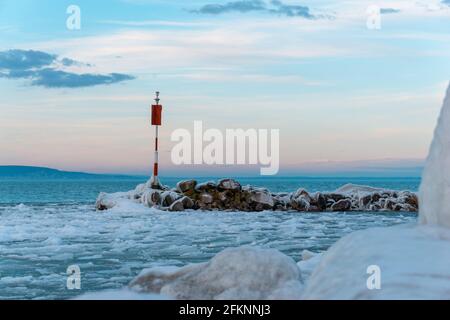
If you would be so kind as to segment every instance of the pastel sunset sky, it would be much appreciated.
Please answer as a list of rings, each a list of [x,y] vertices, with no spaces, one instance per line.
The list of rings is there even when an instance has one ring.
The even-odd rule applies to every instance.
[[[194,0],[190,1],[156,0],[62,1],[58,0],[0,0],[0,165],[32,165],[79,171],[144,174],[150,172],[153,159],[153,131],[149,122],[149,108],[156,90],[160,90],[164,112],[164,124],[161,130],[161,167],[164,174],[182,174],[184,170],[198,171],[251,173],[253,168],[178,168],[170,163],[171,131],[180,128],[192,129],[194,120],[202,120],[206,128],[255,128],[280,129],[280,174],[297,174],[344,167],[348,169],[370,166],[418,167],[427,154],[436,121],[450,77],[450,0],[411,1],[249,0]],[[81,30],[69,30],[66,26],[68,5],[77,5],[81,10]],[[370,4],[381,7],[381,30],[369,29],[366,24]]]

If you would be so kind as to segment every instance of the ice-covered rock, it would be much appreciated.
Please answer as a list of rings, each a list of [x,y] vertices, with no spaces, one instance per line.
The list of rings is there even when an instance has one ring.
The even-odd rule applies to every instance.
[[[332,204],[331,209],[331,211],[338,211],[342,212],[343,211],[347,211],[351,209],[352,203],[349,199],[342,199]]]
[[[235,191],[241,190],[241,188],[242,188],[240,183],[233,179],[223,179],[219,181],[218,185],[218,189],[224,191],[228,190]]]
[[[139,276],[130,283],[129,287],[136,292],[161,294],[175,299],[204,300],[237,299],[243,300],[254,299],[292,299],[299,298],[303,289],[300,270],[292,259],[274,249],[262,249],[246,247],[227,249],[217,255],[208,262],[199,264],[190,265],[180,268],[160,268],[144,270]]]
[[[420,191],[420,202],[421,206],[419,216],[421,224],[429,224],[440,225],[450,227],[450,210],[449,206],[450,202],[450,86],[447,93],[434,135],[433,141],[430,150],[423,173]]]
[[[147,189],[143,194],[141,199],[143,204],[150,207],[157,206],[161,205],[162,201],[161,195],[161,191],[159,190],[151,189]]]
[[[179,199],[172,203],[169,208],[169,211],[174,212],[180,212],[185,210],[183,203],[181,199]]]
[[[406,191],[395,191],[348,184],[331,193],[324,193],[318,192],[310,194],[302,188],[293,193],[273,194],[267,189],[250,186],[242,187],[240,183],[232,179],[222,179],[217,184],[212,181],[198,184],[196,180],[180,181],[175,189],[169,190],[165,187],[154,189],[150,187],[150,183],[138,185],[135,190],[124,194],[123,199],[129,198],[133,201],[139,201],[144,205],[150,207],[156,207],[163,210],[182,210],[180,203],[173,203],[185,196],[192,201],[193,205],[184,206],[185,209],[195,209],[207,211],[216,210],[231,210],[251,212],[256,211],[271,210],[282,211],[293,210],[301,212],[348,211],[404,211],[415,212],[418,208],[418,202],[417,197],[414,193]],[[115,207],[117,195],[100,194],[97,206],[100,210],[106,210]]]
[[[377,192],[383,192],[384,190],[385,189],[370,187],[371,186],[366,186],[351,184],[347,184],[335,190],[335,193],[340,194],[345,194],[349,195],[358,194],[366,194],[370,193],[371,194]]]
[[[304,294],[302,298],[307,299],[450,299],[450,231],[443,228],[419,227],[412,225],[387,228],[376,228],[354,233],[340,240],[322,257],[318,266],[308,280]],[[377,289],[367,284],[373,275],[372,266],[379,269],[381,289]],[[308,273],[304,264],[298,263],[303,273]]]
[[[197,181],[195,180],[184,180],[186,181],[181,181],[177,183],[177,190],[182,193],[191,193],[194,191],[197,184]]]
[[[100,193],[96,201],[95,205],[96,209],[102,211],[111,209],[117,206],[120,202],[121,201],[128,200],[130,197],[129,193],[123,192],[119,192],[121,193],[106,194],[108,193]]]
[[[268,190],[262,189],[255,189],[257,190],[252,190],[250,193],[250,201],[256,211],[269,210],[273,208],[274,206],[274,200],[271,194]]]

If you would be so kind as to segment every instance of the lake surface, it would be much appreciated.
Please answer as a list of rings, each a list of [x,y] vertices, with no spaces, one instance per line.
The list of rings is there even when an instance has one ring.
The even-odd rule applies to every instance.
[[[171,265],[179,266],[207,260],[225,248],[246,245],[275,248],[298,260],[305,249],[315,252],[325,251],[340,238],[354,231],[379,226],[386,226],[416,222],[417,214],[403,213],[310,213],[282,212],[245,213],[201,212],[167,213],[143,207],[132,207],[124,211],[95,212],[93,204],[100,191],[111,192],[132,190],[142,180],[129,180],[105,181],[96,180],[82,181],[63,180],[59,181],[0,181],[0,299],[68,299],[87,292],[120,288],[124,286],[144,268]],[[362,184],[391,189],[417,191],[421,179],[414,178],[240,178],[241,183],[266,187],[274,191],[293,191],[301,187],[314,191],[332,191],[346,183]],[[82,291],[71,291],[66,288],[66,270],[69,265],[78,265],[81,270]],[[169,178],[162,182],[172,186],[182,178]],[[200,181],[216,180],[208,178]]]

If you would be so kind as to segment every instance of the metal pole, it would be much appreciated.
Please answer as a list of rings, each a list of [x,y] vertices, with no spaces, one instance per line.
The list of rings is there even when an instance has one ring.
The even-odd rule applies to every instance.
[[[155,124],[155,142],[154,161],[153,174],[150,182],[151,186],[151,188],[156,189],[161,189],[161,185],[159,181],[158,174],[159,153],[159,139],[158,141],[159,135],[159,126]],[[159,106],[160,99],[159,98],[159,92],[156,92],[156,96],[155,100],[156,102],[156,106]]]

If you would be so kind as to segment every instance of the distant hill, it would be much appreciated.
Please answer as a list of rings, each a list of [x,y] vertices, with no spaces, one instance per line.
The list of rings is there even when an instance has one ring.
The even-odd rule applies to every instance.
[[[43,167],[21,166],[0,166],[0,179],[6,180],[7,179],[60,179],[67,180],[72,179],[74,180],[79,179],[83,180],[90,179],[90,180],[97,179],[141,179],[144,177],[136,176],[119,175],[99,174],[94,174],[79,172],[71,172],[48,168]]]

